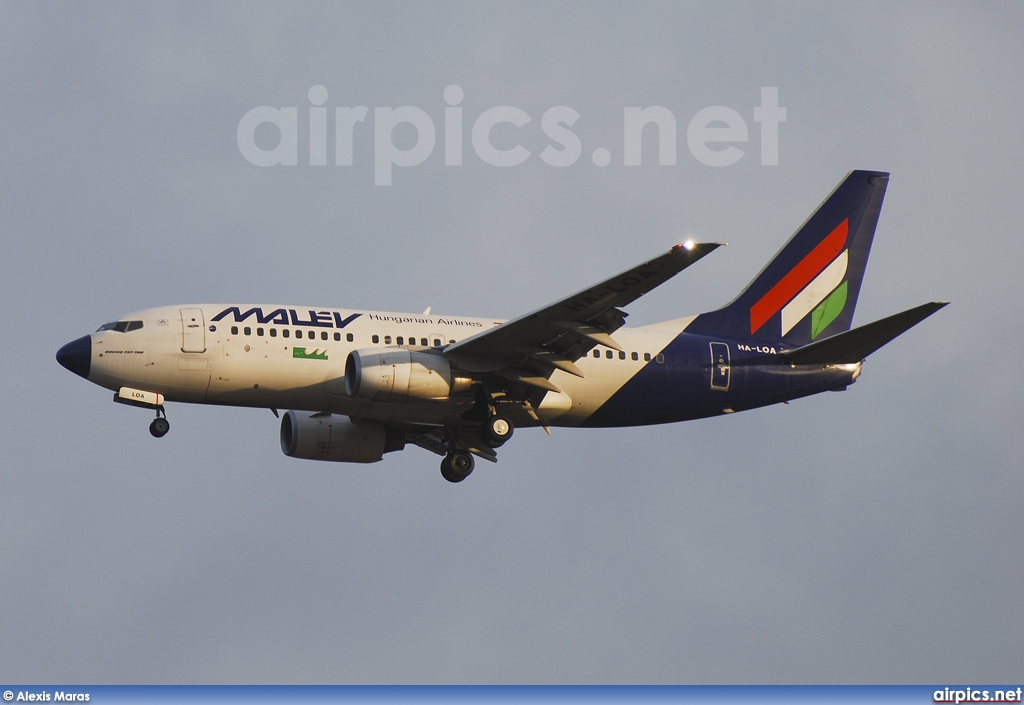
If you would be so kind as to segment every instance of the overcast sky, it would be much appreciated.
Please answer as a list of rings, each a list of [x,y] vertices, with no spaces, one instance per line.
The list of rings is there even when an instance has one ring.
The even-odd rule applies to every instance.
[[[1024,671],[1022,349],[1024,7],[1019,3],[241,3],[57,3],[0,1],[0,322],[5,335],[0,372],[0,676],[7,682],[665,683],[766,682],[1017,682]],[[714,308],[732,299],[851,168],[893,172],[854,323],[861,324],[933,299],[953,304],[870,358],[851,389],[739,415],[661,427],[611,430],[524,430],[461,486],[442,481],[436,456],[413,446],[372,466],[323,464],[283,457],[271,412],[171,404],[171,434],[158,442],[147,433],[150,413],[110,403],[111,393],[63,371],[53,359],[58,347],[127,312],[161,304],[250,301],[503,317],[531,310],[654,256],[685,238],[730,243],[629,308],[631,324],[646,324]],[[421,165],[394,168],[392,186],[375,186],[375,109],[417,106],[436,126],[437,143]],[[238,123],[258,106],[297,108],[297,165],[255,166],[238,147]],[[712,105],[735,110],[749,133],[735,165],[708,167],[687,146],[689,121]],[[624,109],[665,107],[677,120],[676,164],[660,166],[653,128],[645,132],[641,166],[624,166]],[[494,127],[494,147],[530,152],[520,166],[494,167],[476,153],[470,135],[476,119],[493,106],[516,106],[531,122]],[[542,116],[555,105],[575,109],[581,156],[566,167],[545,163]],[[762,164],[763,133],[754,118],[764,87],[776,87],[787,120],[778,127],[778,166]],[[445,166],[445,88],[462,88],[463,165]],[[328,166],[310,165],[309,90],[326,88]],[[334,164],[334,108],[368,107],[353,133],[353,165]],[[396,149],[414,149],[418,133],[407,124],[392,133]],[[275,129],[265,124],[252,137],[262,150],[275,146]]]

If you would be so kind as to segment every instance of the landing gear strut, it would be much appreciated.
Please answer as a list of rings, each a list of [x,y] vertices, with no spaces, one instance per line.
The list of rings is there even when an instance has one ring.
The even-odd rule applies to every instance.
[[[448,452],[442,461],[440,467],[441,473],[445,480],[452,483],[457,483],[462,481],[472,473],[475,466],[475,462],[471,453],[465,450],[459,449],[455,449]]]
[[[170,427],[163,406],[157,406],[156,411],[157,416],[151,423],[149,428],[150,434],[156,438],[161,438],[168,433]]]

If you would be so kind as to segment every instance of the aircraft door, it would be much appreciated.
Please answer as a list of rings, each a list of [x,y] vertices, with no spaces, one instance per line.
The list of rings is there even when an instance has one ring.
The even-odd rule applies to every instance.
[[[182,342],[181,351],[187,353],[202,353],[206,351],[205,330],[205,324],[203,312],[198,308],[184,308],[180,309],[182,329]]]
[[[729,387],[731,372],[729,347],[727,343],[714,342],[710,343],[711,361],[711,372],[710,385],[712,390],[727,391]]]

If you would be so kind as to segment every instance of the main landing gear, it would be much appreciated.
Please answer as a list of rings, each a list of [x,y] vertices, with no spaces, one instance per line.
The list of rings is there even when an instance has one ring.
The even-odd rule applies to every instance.
[[[163,406],[157,406],[156,411],[157,416],[151,423],[149,428],[150,434],[156,438],[161,438],[167,434],[170,427]]]
[[[491,414],[481,428],[482,439],[490,448],[497,448],[501,446],[511,438],[514,432],[514,426],[511,420],[499,414]]]
[[[475,466],[475,460],[471,452],[459,447],[456,442],[456,429],[450,429],[446,440],[448,451],[441,463],[440,467],[441,473],[445,480],[452,483],[458,483],[462,481],[472,473]],[[480,427],[480,438],[489,449],[499,448],[513,436],[514,426],[511,420],[506,417],[493,412]]]
[[[441,463],[440,468],[443,478],[449,482],[454,483],[458,483],[462,481],[472,473],[475,466],[475,461],[472,454],[468,451],[460,449],[453,449],[447,453]]]

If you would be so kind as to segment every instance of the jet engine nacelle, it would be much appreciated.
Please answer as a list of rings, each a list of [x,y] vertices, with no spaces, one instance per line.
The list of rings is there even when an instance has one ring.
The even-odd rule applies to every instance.
[[[379,422],[369,421],[354,423],[347,417],[323,413],[298,412],[291,410],[282,415],[280,438],[282,450],[288,456],[297,458],[340,462],[369,463],[381,461],[384,453],[404,449],[404,434]]]
[[[454,393],[466,391],[472,386],[472,380],[454,374],[448,361],[438,354],[391,348],[371,348],[352,351],[346,360],[345,381],[346,393],[352,397],[371,401],[444,400]]]

